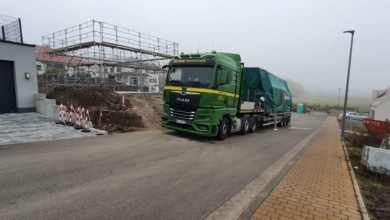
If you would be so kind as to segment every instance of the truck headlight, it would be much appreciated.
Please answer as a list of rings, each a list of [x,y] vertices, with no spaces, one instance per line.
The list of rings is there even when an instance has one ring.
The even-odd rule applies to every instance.
[[[202,116],[202,115],[198,117],[198,120],[207,121],[211,120],[210,119],[210,116]]]

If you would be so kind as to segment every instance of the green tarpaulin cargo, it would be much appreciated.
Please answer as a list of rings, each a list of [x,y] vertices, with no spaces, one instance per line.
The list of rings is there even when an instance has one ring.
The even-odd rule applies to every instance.
[[[292,101],[292,97],[290,92],[286,81],[274,75],[263,69],[256,67],[244,67],[243,72],[241,92],[241,101],[260,102],[265,110],[266,113],[281,112],[285,112],[291,108]]]

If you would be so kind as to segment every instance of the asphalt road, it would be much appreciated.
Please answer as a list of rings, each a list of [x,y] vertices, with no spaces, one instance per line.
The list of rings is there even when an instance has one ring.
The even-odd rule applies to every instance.
[[[321,126],[328,115],[312,114],[294,114],[291,128],[280,128],[276,131],[271,127],[259,129],[256,134],[240,135],[232,135],[224,141],[192,136],[170,131],[150,131],[75,139],[8,145],[0,146],[0,219],[205,219],[220,219],[241,214],[243,208],[235,207],[241,204],[258,202],[262,192],[244,190],[261,177],[260,188],[276,182],[275,178],[287,169],[283,162],[291,164],[303,148],[302,141],[308,142],[307,138]],[[283,169],[271,169],[277,165]]]

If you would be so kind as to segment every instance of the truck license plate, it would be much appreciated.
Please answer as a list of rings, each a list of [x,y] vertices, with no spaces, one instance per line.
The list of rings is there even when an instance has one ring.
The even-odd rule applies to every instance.
[[[186,121],[184,120],[176,119],[176,123],[182,124],[186,124]]]

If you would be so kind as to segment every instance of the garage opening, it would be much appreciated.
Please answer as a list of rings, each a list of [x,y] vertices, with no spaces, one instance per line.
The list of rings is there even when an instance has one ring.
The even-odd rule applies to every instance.
[[[0,114],[3,113],[13,113],[17,112],[16,99],[15,81],[14,76],[14,62],[10,61],[6,61],[0,60]]]

